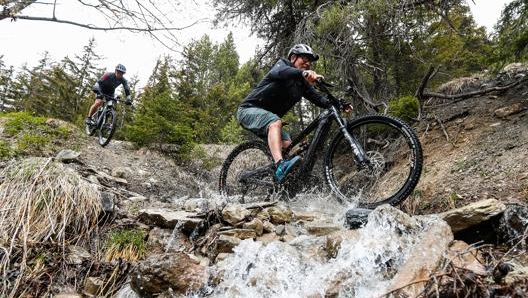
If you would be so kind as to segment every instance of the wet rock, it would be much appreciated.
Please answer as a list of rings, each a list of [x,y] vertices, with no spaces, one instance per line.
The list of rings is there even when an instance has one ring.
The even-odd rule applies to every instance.
[[[324,236],[332,233],[333,232],[341,230],[341,227],[337,225],[329,223],[319,222],[313,222],[315,223],[310,223],[305,225],[304,227],[309,234],[317,236]]]
[[[227,235],[220,235],[216,241],[216,253],[231,253],[233,252],[233,248],[240,244],[241,241],[240,238],[235,237]]]
[[[274,225],[270,222],[266,220],[267,221],[263,221],[263,232],[266,233],[271,233],[275,232],[275,225]]]
[[[288,242],[288,243],[302,253],[304,257],[313,260],[317,260],[323,262],[327,260],[329,256],[325,249],[326,239],[323,237],[319,237],[307,235],[301,235]]]
[[[438,215],[448,223],[454,233],[478,224],[504,212],[506,208],[505,204],[495,199],[487,199],[464,206],[460,208],[441,213]]]
[[[192,247],[188,237],[181,231],[177,230],[163,229],[156,227],[149,232],[147,243],[147,246],[150,253],[177,252],[184,251]]]
[[[331,234],[326,237],[325,249],[329,257],[332,258],[336,256],[341,246],[341,244],[344,239],[348,239],[350,241],[355,241],[359,236],[359,230],[340,230],[342,231],[335,232]]]
[[[281,205],[276,206],[267,208],[267,212],[269,215],[270,222],[274,224],[282,224],[291,222],[293,217],[293,213],[292,210],[291,210],[286,207],[282,205]]]
[[[450,246],[448,252],[448,259],[452,261],[453,265],[457,268],[461,268],[475,273],[483,276],[488,275],[488,271],[486,269],[483,265],[485,262],[483,257],[477,249],[472,249],[466,242],[454,240]]]
[[[422,232],[422,236],[418,243],[413,247],[404,264],[399,268],[397,273],[392,280],[388,292],[396,292],[404,297],[418,297],[423,291],[425,284],[429,277],[430,273],[435,271],[443,259],[444,254],[450,244],[454,239],[450,227],[444,221],[436,220]],[[424,282],[416,282],[422,280]]]
[[[301,212],[298,211],[294,212],[294,217],[296,221],[313,221],[317,219],[318,217],[315,213],[311,212]]]
[[[166,253],[162,254],[152,255],[149,258],[139,263],[135,270],[131,275],[130,287],[142,297],[155,297],[162,293],[170,290],[178,295],[183,295],[190,291],[196,291],[204,287],[207,283],[208,275],[204,267],[198,264],[186,254],[182,253]]]
[[[257,236],[261,236],[263,233],[264,229],[264,225],[262,221],[263,220],[257,219],[259,218],[255,218],[249,222],[243,224],[243,228],[246,229],[251,229],[255,231]]]
[[[228,204],[222,211],[222,219],[231,225],[234,226],[246,220],[246,219],[251,213],[251,212],[239,204]]]
[[[357,208],[355,209],[351,209],[346,212],[345,219],[345,227],[349,228],[350,229],[355,229],[360,228],[366,224],[368,220],[368,215],[373,211],[370,209]]]
[[[282,236],[286,234],[286,229],[284,225],[277,225],[275,228],[275,234],[279,236]]]
[[[257,235],[256,231],[251,229],[231,229],[227,230],[221,231],[217,234],[224,235],[234,237],[244,240],[245,239],[254,239],[258,236]]]
[[[523,237],[526,233],[526,228],[528,225],[528,206],[521,204],[508,204],[503,214],[499,220],[498,225],[497,232],[499,236],[501,242],[506,243],[513,245],[519,242],[520,248],[525,249],[528,247],[528,237]],[[524,241],[518,241],[524,238]]]
[[[144,209],[140,210],[138,217],[139,221],[148,225],[156,226],[164,228],[168,228],[173,229],[177,224],[185,233],[189,234],[203,221],[198,218],[192,218],[197,214],[184,211],[178,211],[170,210],[159,208],[152,208],[150,209]]]
[[[183,207],[184,210],[189,211],[200,212],[204,212],[208,210],[209,206],[209,201],[206,199],[200,198],[196,198],[194,199],[188,199],[184,202]]]

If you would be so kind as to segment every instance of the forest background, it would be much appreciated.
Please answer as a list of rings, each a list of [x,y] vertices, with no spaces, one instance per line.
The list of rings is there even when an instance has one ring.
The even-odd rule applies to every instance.
[[[175,144],[178,148],[175,158],[185,158],[197,143],[237,143],[249,135],[239,127],[234,117],[238,105],[262,77],[277,58],[285,55],[292,44],[300,42],[310,44],[322,57],[313,68],[342,90],[353,81],[349,99],[355,105],[355,113],[363,113],[377,106],[387,106],[386,112],[402,117],[410,122],[421,121],[424,115],[418,116],[419,102],[416,97],[416,90],[431,66],[438,70],[426,86],[432,89],[452,79],[467,76],[493,76],[509,63],[526,62],[528,55],[528,3],[523,0],[514,0],[505,7],[493,31],[489,35],[484,27],[477,26],[466,1],[452,0],[395,1],[391,0],[314,2],[285,0],[258,2],[243,0],[222,0],[215,2],[215,22],[219,25],[243,21],[263,43],[250,60],[241,65],[232,34],[228,35],[223,42],[216,43],[207,35],[182,46],[181,55],[159,57],[145,85],[139,87],[137,78],[131,77],[129,82],[134,92],[134,110],[126,110],[122,105],[124,125],[118,130],[117,138],[130,141],[137,145],[164,148],[162,144]],[[36,65],[26,65],[19,70],[5,64],[0,55],[0,113],[18,113],[57,118],[82,126],[88,109],[95,99],[90,87],[104,71],[99,64],[101,54],[95,52],[96,39],[91,39],[78,55],[55,61],[45,54]],[[178,42],[177,36],[171,34],[172,28],[162,19],[156,19],[157,28],[141,26],[153,23],[145,18],[134,19],[134,8],[117,5],[118,1],[93,1],[113,5],[110,11],[123,13],[136,22],[134,26],[126,27],[124,18],[113,25],[138,31],[144,30],[165,43]],[[318,108],[311,105],[299,104],[287,116],[290,131],[294,134],[318,114]],[[0,20],[23,18],[22,11],[36,1],[2,1],[3,9]],[[5,155],[16,154],[6,149],[1,151]],[[148,0],[149,5],[163,1]]]

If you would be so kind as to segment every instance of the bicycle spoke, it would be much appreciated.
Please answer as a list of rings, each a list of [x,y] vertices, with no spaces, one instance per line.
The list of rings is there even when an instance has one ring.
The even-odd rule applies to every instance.
[[[356,201],[362,206],[373,207],[384,203],[397,204],[406,198],[416,185],[421,172],[422,162],[421,149],[415,136],[409,132],[410,128],[398,120],[381,115],[376,117],[366,117],[350,124],[349,129],[365,152],[367,164],[360,167],[356,162],[348,141],[342,137],[335,139],[327,155],[326,165],[330,187],[341,201]],[[403,130],[409,130],[404,133]]]
[[[226,160],[222,168],[219,186],[222,195],[236,199],[242,202],[249,200],[256,201],[269,199],[270,195],[275,193],[276,185],[274,178],[274,173],[270,154],[269,154],[265,143],[257,141],[245,142],[234,150]]]

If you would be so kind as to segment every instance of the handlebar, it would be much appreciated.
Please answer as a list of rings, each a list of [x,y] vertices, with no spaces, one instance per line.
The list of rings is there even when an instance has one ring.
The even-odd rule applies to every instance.
[[[118,101],[121,101],[121,97],[120,95],[116,96],[106,94],[102,93],[101,94],[105,100],[110,99]]]
[[[336,97],[330,92],[329,88],[334,87],[334,85],[328,82],[326,82],[321,76],[316,82],[316,86],[321,92],[325,93],[328,99],[330,100],[331,104],[340,110],[344,110],[347,106],[351,108],[351,105],[347,102],[341,99]]]

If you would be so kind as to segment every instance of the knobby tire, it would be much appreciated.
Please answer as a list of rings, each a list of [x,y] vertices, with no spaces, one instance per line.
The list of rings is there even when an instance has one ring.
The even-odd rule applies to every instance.
[[[101,126],[99,129],[98,134],[98,139],[100,146],[104,147],[109,144],[110,141],[116,129],[116,121],[117,123],[116,115],[116,111],[112,109],[108,109],[105,113]]]
[[[244,203],[248,199],[253,201],[260,200],[270,200],[276,191],[276,184],[274,180],[274,172],[271,166],[273,162],[270,152],[266,143],[261,140],[251,140],[242,143],[233,149],[224,162],[221,169],[219,181],[219,191],[222,196]]]
[[[371,162],[369,167],[361,168],[356,161],[350,145],[342,133],[338,133],[333,139],[325,154],[324,173],[328,184],[336,198],[341,202],[356,202],[359,207],[372,209],[383,204],[397,205],[405,200],[413,191],[419,180],[423,165],[422,149],[418,138],[414,130],[402,120],[394,117],[382,114],[374,114],[358,118],[347,124],[347,129],[357,140]]]

